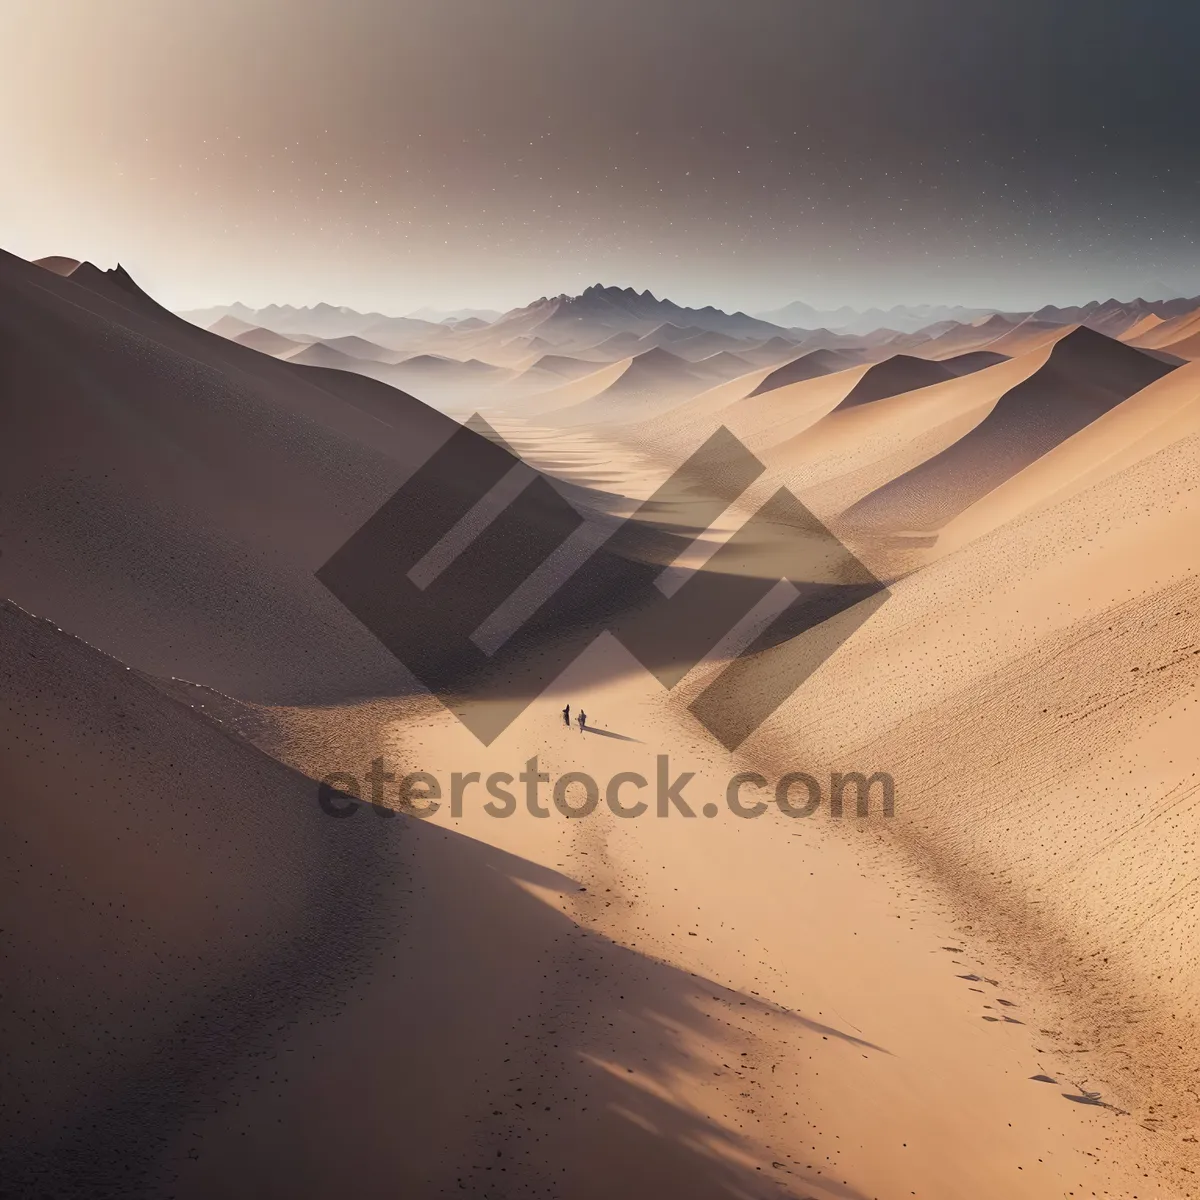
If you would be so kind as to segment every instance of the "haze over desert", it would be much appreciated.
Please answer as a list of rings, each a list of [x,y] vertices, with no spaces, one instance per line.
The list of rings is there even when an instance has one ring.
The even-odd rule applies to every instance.
[[[1200,1192],[1200,273],[1194,10],[1181,4],[829,5],[472,0],[16,3],[0,19],[12,55],[0,141],[13,183],[0,200],[0,769],[6,788],[0,892],[0,1196],[23,1200],[330,1200],[341,1197],[759,1200],[1184,1200]]]

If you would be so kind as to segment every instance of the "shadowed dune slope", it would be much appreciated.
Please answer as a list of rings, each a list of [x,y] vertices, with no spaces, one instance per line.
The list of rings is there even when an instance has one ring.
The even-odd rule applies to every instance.
[[[855,365],[855,356],[830,349],[818,349],[802,355],[772,371],[749,395],[756,395],[798,382],[839,371]]]
[[[256,1199],[324,1200],[344,1193],[348,1176],[359,1199],[489,1193],[499,1151],[510,1157],[531,1121],[497,1119],[495,1097],[511,1090],[514,1069],[554,1107],[554,1116],[532,1115],[536,1151],[513,1168],[526,1189],[653,1199],[677,1191],[700,1200],[778,1194],[745,1161],[754,1144],[679,1101],[627,1079],[634,1067],[666,1080],[695,1067],[667,1028],[727,1059],[752,1042],[739,1030],[719,1028],[702,1006],[719,994],[740,1014],[758,1015],[770,1006],[594,934],[581,945],[579,926],[557,906],[585,889],[555,870],[389,810],[383,820],[367,805],[341,821],[320,809],[315,782],[264,754],[201,710],[214,700],[233,724],[250,715],[201,688],[185,689],[194,706],[44,621],[0,601],[0,776],[8,802],[0,819],[0,894],[5,1002],[0,1009],[0,1178],[5,1195],[73,1200]],[[592,979],[570,1015],[545,988],[546,973]],[[637,1017],[616,1048],[606,1016],[619,1006]],[[339,761],[353,768],[364,749],[342,738]],[[583,1072],[578,1065],[599,1056],[614,1069]]]
[[[953,374],[961,376],[973,373],[1007,360],[1008,356],[999,352],[987,350],[977,350],[962,353],[948,358],[944,358],[939,360],[942,365],[950,369]]]
[[[712,377],[703,373],[698,364],[688,363],[659,346],[633,357],[619,376],[597,393],[578,403],[546,412],[546,420],[563,425],[598,424],[645,419],[705,389]]]
[[[5,502],[0,508],[0,593],[155,675],[179,675],[247,698],[267,700],[408,690],[409,675],[322,587],[312,573],[460,426],[410,396],[362,376],[283,363],[188,324],[163,310],[142,312],[7,254],[0,257],[0,391],[5,397],[0,453]],[[429,502],[455,507],[462,481],[437,481]]]
[[[941,555],[1031,511],[1060,502],[1200,431],[1200,363],[1192,363],[1170,372],[1111,409],[995,488],[943,527],[937,539],[937,552]]]
[[[898,354],[869,367],[841,402],[838,409],[846,409],[942,382],[959,374],[946,364],[906,355]]]
[[[1042,367],[1049,352],[1047,348],[917,389],[856,406],[833,409],[816,421],[781,420],[774,429],[780,440],[763,444],[762,457],[774,474],[794,488],[819,516],[833,520],[863,497],[946,449],[980,422],[1002,396]]]
[[[579,377],[553,387],[537,396],[525,406],[524,411],[530,415],[550,414],[569,410],[574,406],[578,406],[598,396],[619,380],[630,367],[632,359],[625,359],[596,368],[594,363],[590,365],[593,369]]]
[[[36,265],[64,277],[69,276],[81,265],[79,261],[65,256],[49,256],[34,260]]]
[[[1041,368],[1000,398],[988,416],[950,447],[863,498],[845,514],[851,523],[877,529],[932,530],[1125,399],[1171,371],[1172,367],[1082,326],[1057,340]]]
[[[0,1083],[0,1174],[7,1195],[55,1195],[59,1200],[174,1194],[167,1180],[155,1180],[155,1159],[169,1148],[191,1106],[212,1107],[243,1056],[262,1056],[278,1029],[331,1002],[370,955],[382,874],[389,868],[371,824],[332,831],[306,780],[237,740],[116,661],[9,604],[0,601],[0,772],[6,797],[0,893],[6,924],[1,961],[6,984],[0,1027],[5,1066]]]
[[[835,411],[843,411],[973,374],[1007,360],[1005,355],[987,351],[974,351],[935,361],[913,356],[898,354],[868,367]]]

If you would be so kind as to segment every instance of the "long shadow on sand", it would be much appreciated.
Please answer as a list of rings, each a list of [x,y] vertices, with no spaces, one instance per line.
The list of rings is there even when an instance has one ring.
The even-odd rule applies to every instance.
[[[628,735],[621,734],[616,732],[592,726],[584,725],[582,732],[586,734],[640,744],[643,744],[641,740]]]
[[[6,791],[3,843],[11,848],[3,881],[6,999],[0,1022],[6,1066],[0,1098],[0,1176],[13,1196],[363,1198],[442,1195],[720,1198],[779,1195],[779,1183],[852,1199],[859,1195],[779,1148],[769,1150],[684,1101],[680,1082],[736,1069],[764,1045],[755,1031],[774,1026],[880,1052],[859,1039],[656,961],[585,929],[571,915],[600,900],[578,880],[407,817],[380,818],[367,806],[342,820],[321,811],[316,786],[92,649],[9,607],[0,609],[0,684],[10,719],[0,731],[0,766]],[[33,657],[37,676],[15,669]]]

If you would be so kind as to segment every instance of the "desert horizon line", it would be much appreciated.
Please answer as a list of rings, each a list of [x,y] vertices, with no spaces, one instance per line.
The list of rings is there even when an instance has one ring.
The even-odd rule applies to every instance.
[[[250,313],[332,311],[392,319],[424,320],[436,323],[494,314],[488,324],[552,301],[577,300],[596,289],[606,292],[617,291],[677,307],[688,312],[716,312],[735,317],[743,316],[788,330],[803,328],[772,321],[772,310],[752,310],[708,304],[699,307],[680,303],[646,288],[639,293],[635,288],[595,284],[578,293],[565,292],[541,296],[534,300],[502,311],[484,306],[461,305],[453,308],[421,307],[404,312],[388,312],[381,309],[365,309],[323,301],[300,305],[276,301],[257,306],[238,300],[229,302],[171,309],[178,315],[240,309]],[[1047,303],[1036,308],[1016,308],[997,305],[971,305],[948,302],[927,302],[859,307],[843,305],[832,308],[818,308],[801,300],[793,301],[781,308],[806,306],[817,316],[846,316],[860,319],[875,314],[881,315],[944,311],[961,313],[967,319],[991,315],[1034,317],[1047,312],[1093,311],[1109,306],[1200,304],[1199,292],[1195,297],[1182,295],[1152,299],[1143,296],[1094,298],[1078,304]]]
[[[424,303],[387,306],[336,303],[325,299],[304,303],[274,299],[260,305],[240,299],[185,304],[165,303],[169,310],[179,315],[240,308],[257,313],[275,310],[299,312],[328,309],[394,319],[401,318],[441,322],[457,315],[491,315],[491,321],[552,301],[577,300],[594,293],[618,293],[695,312],[714,311],[731,316],[745,316],[785,328],[803,328],[774,320],[788,310],[805,311],[819,317],[843,316],[860,319],[875,314],[919,313],[925,310],[956,312],[978,316],[994,314],[1037,316],[1052,310],[1088,310],[1110,305],[1200,303],[1200,289],[1195,294],[1155,278],[1136,295],[1126,296],[1117,288],[1105,297],[1093,292],[1086,300],[1045,299],[1039,304],[982,303],[955,299],[887,301],[854,304],[812,301],[792,293],[793,298],[779,303],[750,304],[721,301],[679,300],[649,285],[640,289],[634,284],[603,283],[599,279],[576,290],[547,291],[528,301],[507,306],[470,299],[457,303]],[[89,263],[103,270],[122,270],[137,279],[143,274],[118,258],[107,268],[90,258],[53,253],[27,259],[34,263]]]

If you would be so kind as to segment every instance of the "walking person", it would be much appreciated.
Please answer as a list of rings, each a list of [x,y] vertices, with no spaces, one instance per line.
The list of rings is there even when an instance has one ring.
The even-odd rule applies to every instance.
[[[569,702],[562,711],[564,723],[567,727],[570,727],[570,707]]]
[[[578,725],[581,733],[584,731],[586,723],[586,713],[581,709],[578,715]]]

